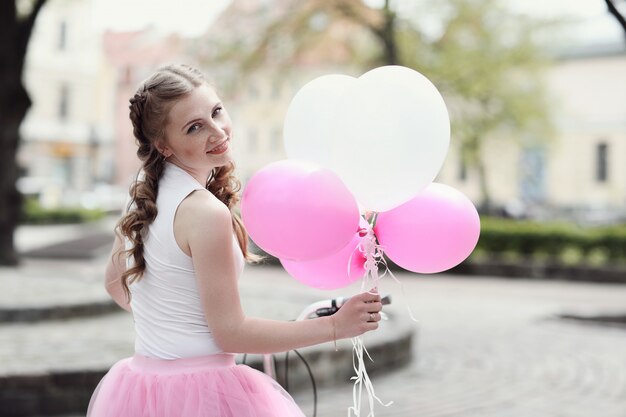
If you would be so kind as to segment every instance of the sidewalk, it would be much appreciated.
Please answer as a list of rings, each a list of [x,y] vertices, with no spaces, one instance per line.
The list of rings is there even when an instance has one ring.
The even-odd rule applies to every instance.
[[[402,287],[389,278],[380,283],[381,292],[393,294],[393,305],[386,310],[399,320],[385,323],[378,332],[365,338],[368,347],[409,328],[419,333],[412,348],[414,360],[405,360],[402,369],[382,374],[371,373],[376,393],[384,402],[395,401],[391,407],[376,406],[376,417],[625,417],[626,407],[626,330],[622,327],[596,326],[558,319],[562,315],[588,316],[625,314],[626,308],[626,285],[457,276],[442,274],[427,276],[398,272]],[[53,369],[100,369],[132,353],[132,318],[124,312],[73,320],[60,320],[0,325],[0,374],[32,374]],[[13,273],[13,294],[1,291],[0,306],[36,304],[52,298],[56,303],[82,301],[88,287],[93,301],[107,299],[101,284],[106,254],[91,259],[64,261],[31,259],[18,271],[20,280]],[[304,287],[277,267],[247,267],[239,285],[247,314],[279,319],[292,319],[311,301],[357,292],[357,285],[341,291],[325,292]],[[319,391],[318,417],[345,415],[352,402],[351,382],[345,377],[345,383],[324,388]],[[305,388],[293,394],[308,416],[312,414],[312,392]],[[419,325],[408,321],[407,305],[419,321]],[[7,270],[0,270],[1,285],[6,288]],[[373,354],[374,362],[380,363],[385,354]],[[341,343],[341,350],[349,352],[348,343]],[[29,248],[34,248],[38,240],[32,239]]]
[[[388,409],[376,404],[376,417],[626,417],[626,328],[592,325],[556,319],[561,314],[591,315],[612,314],[626,311],[626,285],[606,285],[545,281],[450,276],[445,274],[415,277],[410,274],[397,274],[403,283],[407,301],[419,322],[419,336],[414,348],[418,358],[400,371],[373,378],[376,393],[383,402],[395,401]],[[347,381],[345,386],[320,391],[318,417],[333,417],[342,414],[352,402],[352,390]],[[311,393],[304,391],[295,396],[305,410],[311,416]],[[397,295],[400,291],[395,283],[388,281],[381,288]],[[396,295],[396,308],[403,305],[402,297]]]
[[[17,277],[6,270],[0,270],[0,285],[4,289],[0,294],[0,318],[3,310],[12,309],[20,310],[58,308],[77,304],[91,306],[109,303],[113,306],[113,311],[106,314],[88,314],[65,320],[53,320],[49,318],[26,321],[0,323],[0,376],[38,374],[49,372],[76,370],[105,370],[120,358],[131,355],[133,351],[134,335],[132,315],[114,306],[104,288],[102,277],[106,256],[93,261],[70,261],[28,260],[20,269]],[[352,289],[347,292],[325,292],[308,288],[287,276],[281,269],[270,267],[248,267],[240,282],[240,290],[243,307],[248,315],[280,320],[292,320],[297,317],[302,309],[313,302],[342,294],[352,295],[359,289]],[[384,338],[392,340],[412,331],[405,318],[399,317],[386,323],[380,335],[372,336],[375,343],[383,343]]]
[[[20,251],[27,254],[19,268],[0,268],[0,362],[0,416],[24,416],[83,409],[99,379],[117,360],[133,355],[134,335],[132,316],[118,308],[110,299],[103,286],[103,276],[113,236],[104,221],[90,226],[57,226],[19,230],[18,237]],[[249,267],[239,283],[244,310],[248,315],[281,320],[293,320],[307,304],[340,295],[353,295],[358,289],[342,292],[326,292],[309,288],[288,277],[282,269],[270,267]],[[369,367],[372,371],[382,373],[393,370],[411,359],[414,328],[405,317],[395,314],[389,309],[390,318],[377,333],[368,337],[368,347],[378,362]],[[348,379],[353,373],[349,341],[342,341],[340,352],[336,352],[330,343],[300,350],[313,368],[318,386],[332,384],[338,377]],[[296,358],[290,360],[289,373],[290,387],[297,388],[309,383],[308,375]],[[247,362],[259,367],[262,358],[258,355],[250,355]],[[81,242],[100,242],[87,248]],[[282,366],[283,356],[278,355],[278,367]]]

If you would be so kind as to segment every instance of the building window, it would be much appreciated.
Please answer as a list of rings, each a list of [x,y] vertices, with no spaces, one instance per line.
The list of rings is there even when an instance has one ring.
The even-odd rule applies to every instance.
[[[272,151],[277,152],[281,150],[283,142],[282,141],[282,133],[281,128],[275,127],[276,128],[272,129],[271,136],[271,147]]]
[[[545,150],[540,147],[528,147],[521,150],[519,165],[519,195],[522,201],[526,203],[540,203],[545,201],[546,191],[546,169],[547,167]]]
[[[279,99],[281,95],[281,90],[282,84],[281,86],[281,81],[274,79],[272,83],[272,94],[271,92],[272,99]]]
[[[317,32],[321,32],[326,30],[330,23],[329,17],[327,13],[321,11],[312,15],[308,23],[310,29]]]
[[[258,131],[255,129],[250,129],[248,135],[248,150],[252,152],[257,151],[258,149]]]
[[[58,106],[58,115],[60,120],[65,120],[68,118],[69,108],[69,89],[66,84],[62,84],[60,88]]]
[[[248,94],[250,98],[251,99],[255,100],[259,98],[260,94],[258,89],[256,85],[254,83],[250,83],[250,84],[248,87]]]
[[[458,180],[464,182],[467,180],[467,164],[466,160],[462,155],[460,159],[459,158]]]
[[[607,182],[608,178],[608,144],[604,143],[599,143],[596,147],[596,182]]]
[[[131,66],[125,66],[123,70],[123,83],[127,84],[131,84],[133,80],[133,74]]]
[[[60,50],[65,50],[67,46],[67,24],[65,21],[61,22],[59,27],[58,48]]]

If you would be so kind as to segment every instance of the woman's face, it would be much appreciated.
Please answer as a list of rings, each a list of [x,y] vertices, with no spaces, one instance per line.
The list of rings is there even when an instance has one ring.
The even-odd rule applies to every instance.
[[[229,116],[213,88],[208,85],[201,85],[193,90],[187,95],[175,103],[169,112],[165,129],[165,139],[160,149],[167,160],[186,170],[202,183],[206,181],[212,169],[225,165],[232,160],[230,145],[230,140],[232,136],[232,123]]]

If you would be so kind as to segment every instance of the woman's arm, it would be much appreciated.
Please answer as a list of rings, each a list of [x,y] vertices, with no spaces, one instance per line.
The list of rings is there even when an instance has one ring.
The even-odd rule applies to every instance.
[[[130,312],[131,308],[121,283],[121,275],[126,269],[126,265],[125,258],[122,254],[123,246],[122,242],[119,236],[116,236],[113,245],[110,258],[105,270],[105,287],[107,291],[118,305],[122,308]]]
[[[343,338],[356,336],[378,327],[379,312],[382,308],[379,295],[366,293],[352,297],[334,316],[295,322],[286,322],[246,317],[240,303],[237,281],[235,249],[232,243],[233,233],[230,211],[213,196],[203,192],[195,192],[181,203],[175,221],[175,233],[181,249],[191,254],[196,272],[200,294],[204,307],[209,328],[213,333],[216,343],[225,351],[231,352],[264,353],[281,352]],[[375,321],[368,321],[372,317],[369,313],[374,313]]]

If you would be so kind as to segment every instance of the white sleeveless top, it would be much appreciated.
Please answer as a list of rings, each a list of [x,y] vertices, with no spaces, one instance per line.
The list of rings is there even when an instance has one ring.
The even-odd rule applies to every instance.
[[[153,223],[149,226],[147,235],[144,239],[144,256],[146,267],[142,278],[129,286],[132,294],[131,304],[136,330],[135,352],[146,357],[165,359],[175,359],[207,355],[223,352],[216,344],[206,321],[199,293],[192,259],[181,250],[174,237],[174,217],[179,205],[192,191],[205,189],[201,184],[185,171],[173,164],[166,162],[166,166],[159,184],[157,203],[158,214]],[[239,274],[243,269],[245,262],[235,236],[231,242],[224,242],[234,246]]]

